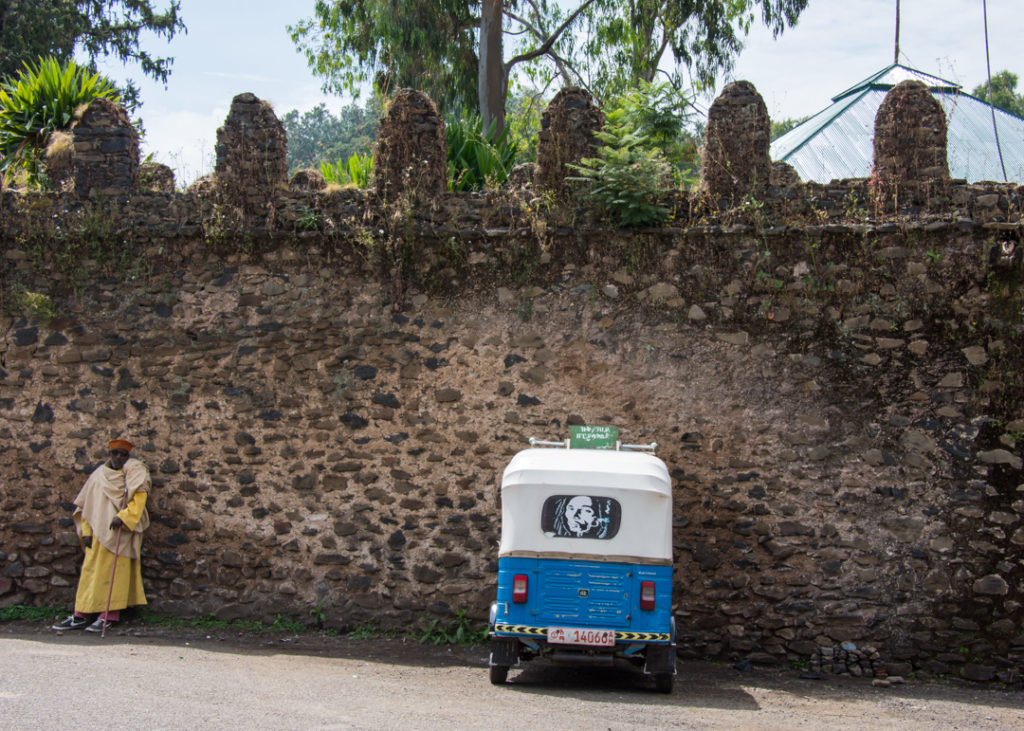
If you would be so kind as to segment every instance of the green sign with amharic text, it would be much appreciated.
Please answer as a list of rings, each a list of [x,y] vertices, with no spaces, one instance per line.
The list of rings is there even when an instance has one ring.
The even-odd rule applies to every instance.
[[[617,427],[609,426],[588,426],[570,426],[570,447],[577,449],[595,449],[614,450],[619,437],[619,431]]]

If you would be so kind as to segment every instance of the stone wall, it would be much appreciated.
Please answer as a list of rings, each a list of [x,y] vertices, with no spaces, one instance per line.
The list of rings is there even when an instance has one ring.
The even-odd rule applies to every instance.
[[[278,190],[268,201],[272,216],[226,228],[202,193],[138,193],[98,202],[67,195],[0,195],[0,267],[6,298],[0,345],[0,604],[69,602],[80,555],[70,521],[70,501],[114,434],[132,438],[154,475],[151,528],[144,549],[144,574],[153,608],[173,613],[273,619],[322,607],[328,626],[407,626],[462,609],[481,620],[493,595],[499,520],[497,486],[504,464],[531,437],[563,437],[569,422],[616,424],[629,441],[657,440],[673,475],[676,613],[683,655],[838,663],[843,658],[896,673],[916,669],[982,679],[1018,677],[1024,652],[1024,522],[1021,243],[1022,187],[949,183],[941,197],[900,210],[872,199],[868,181],[767,188],[758,206],[683,214],[669,227],[632,234],[583,220],[567,226],[558,210],[528,218],[529,192],[441,196],[410,219],[400,302],[382,260],[392,255],[375,196],[359,191]],[[88,255],[91,277],[67,263]]]
[[[879,108],[875,121],[874,146],[874,174],[881,183],[891,187],[903,182],[945,180],[949,178],[947,154],[947,125],[943,109],[924,84],[916,80],[906,80],[895,86],[886,96]]]
[[[96,99],[77,114],[71,130],[74,145],[73,166],[74,188],[78,195],[85,197],[93,195],[115,195],[131,191],[138,186],[139,159],[138,136],[125,111],[120,105],[105,99]]]
[[[265,214],[276,191],[287,184],[287,156],[286,133],[269,104],[249,92],[234,96],[225,125],[217,130],[216,161],[215,172],[218,184],[226,202],[236,205],[248,214]]]
[[[175,181],[173,169],[163,164],[154,162],[146,162],[139,165],[139,189],[168,193],[173,193],[175,189]]]
[[[432,100],[421,92],[410,89],[401,89],[396,93],[386,116],[381,122],[375,154],[374,174],[376,190],[383,200],[393,203],[405,194],[415,199],[433,199],[447,190],[447,147],[444,122]]]
[[[769,152],[771,123],[763,100],[753,85],[746,81],[737,81],[727,85],[709,108],[707,127],[702,155],[701,185],[713,199],[737,202],[749,193],[760,197],[770,181],[771,163]]]
[[[570,87],[561,90],[551,101],[542,115],[538,137],[536,169],[534,182],[539,189],[553,192],[556,196],[563,197],[571,188],[565,179],[575,174],[568,165],[578,163],[580,159],[594,154],[595,140],[593,133],[603,127],[604,117],[589,93],[582,89]]]

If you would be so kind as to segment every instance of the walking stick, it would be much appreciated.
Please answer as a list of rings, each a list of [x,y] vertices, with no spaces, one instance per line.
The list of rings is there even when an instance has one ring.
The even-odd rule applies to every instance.
[[[105,637],[105,633],[108,622],[109,609],[111,602],[118,555],[121,532],[124,523],[118,526],[110,580],[106,605],[103,617],[103,623],[101,633],[101,639]],[[127,484],[125,484],[121,510],[125,509],[127,501]]]

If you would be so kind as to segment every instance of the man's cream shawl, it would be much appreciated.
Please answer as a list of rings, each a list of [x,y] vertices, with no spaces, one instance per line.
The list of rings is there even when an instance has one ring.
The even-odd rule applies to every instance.
[[[139,559],[143,531],[149,526],[149,515],[146,509],[133,530],[122,528],[119,546],[117,542],[117,530],[109,528],[111,521],[138,491],[149,493],[151,485],[149,471],[140,460],[129,457],[122,470],[113,470],[106,461],[91,474],[74,501],[76,507],[73,517],[79,537],[83,535],[81,524],[83,520],[88,524],[97,540],[113,554],[117,546],[117,554],[135,560]]]

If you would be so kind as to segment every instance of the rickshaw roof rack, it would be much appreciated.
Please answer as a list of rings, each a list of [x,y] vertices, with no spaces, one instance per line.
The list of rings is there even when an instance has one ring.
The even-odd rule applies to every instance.
[[[623,451],[654,452],[658,446],[657,442],[652,442],[648,444],[625,444],[617,440],[614,445],[614,451]],[[531,447],[556,448],[572,449],[571,440],[567,438],[563,441],[554,441],[540,440],[531,436],[528,441]],[[606,451],[612,450],[612,447],[602,448]],[[576,447],[577,450],[587,448]]]

